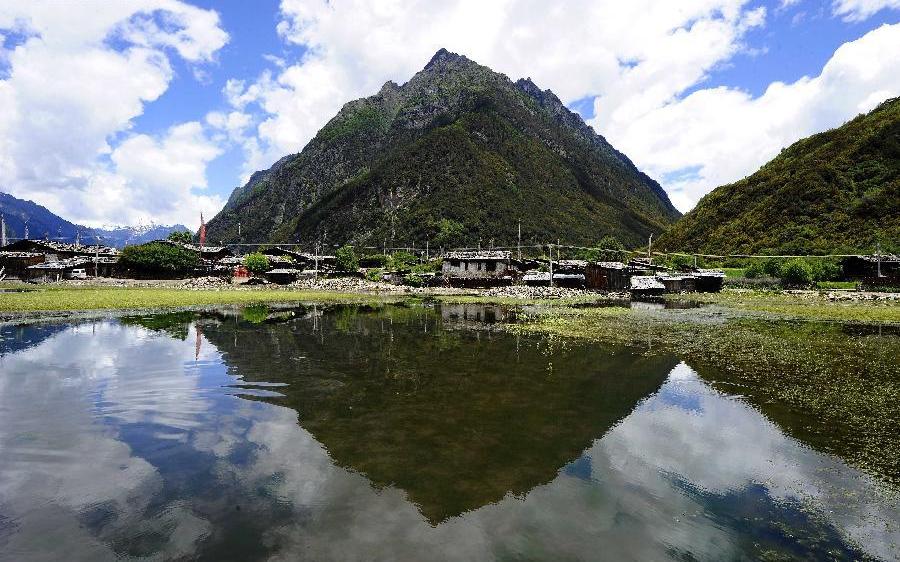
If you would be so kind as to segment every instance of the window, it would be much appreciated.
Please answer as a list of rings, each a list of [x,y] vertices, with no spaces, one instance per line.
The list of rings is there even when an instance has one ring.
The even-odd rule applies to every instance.
[[[486,263],[486,270],[490,272],[492,272],[496,271],[496,266],[497,266],[496,262],[491,261]]]

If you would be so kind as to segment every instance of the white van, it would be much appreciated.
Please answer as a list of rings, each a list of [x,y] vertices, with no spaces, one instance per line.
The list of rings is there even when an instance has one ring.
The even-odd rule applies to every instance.
[[[70,279],[87,279],[87,274],[85,268],[77,268],[72,270],[70,274],[67,277]]]

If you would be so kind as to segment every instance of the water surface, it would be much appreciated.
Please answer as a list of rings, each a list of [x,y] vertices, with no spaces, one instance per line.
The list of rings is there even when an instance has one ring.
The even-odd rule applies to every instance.
[[[0,336],[0,560],[260,560],[557,560],[898,559],[900,517],[891,496],[879,482],[795,439],[742,398],[712,389],[710,377],[668,354],[509,334],[494,324],[515,321],[514,313],[497,307],[455,306],[326,307],[225,309],[216,313],[182,313],[71,323],[2,327]]]

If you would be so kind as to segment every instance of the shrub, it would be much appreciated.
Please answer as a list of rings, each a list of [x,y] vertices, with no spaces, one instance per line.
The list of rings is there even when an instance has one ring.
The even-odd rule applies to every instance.
[[[415,274],[409,274],[404,277],[404,284],[409,286],[416,287],[420,287],[424,286],[425,282],[424,278],[422,276]]]
[[[391,254],[390,267],[392,270],[397,271],[410,270],[412,266],[418,262],[418,257],[409,252],[403,251],[398,251]]]
[[[352,246],[345,245],[337,249],[335,256],[338,270],[344,272],[356,272],[359,268],[359,260]]]
[[[186,231],[174,231],[170,233],[167,237],[167,239],[176,242],[189,244],[193,243],[193,236],[191,232],[184,230]]]
[[[370,267],[389,268],[391,260],[390,256],[383,254],[375,254],[373,255],[369,255],[362,257],[360,261],[364,262],[366,266]]]
[[[795,258],[783,264],[780,271],[780,276],[784,284],[792,286],[807,286],[813,282],[813,271],[811,266],[803,259]]]
[[[251,273],[259,275],[266,272],[271,269],[269,260],[266,255],[259,253],[251,253],[244,256],[244,264]]]
[[[833,281],[841,279],[841,268],[839,264],[836,260],[825,258],[812,260],[810,264],[812,271],[814,281]]]
[[[749,279],[753,279],[761,277],[765,274],[764,263],[758,260],[750,264],[746,269],[743,276]]]
[[[682,271],[686,271],[690,269],[693,265],[693,259],[689,256],[680,255],[676,255],[671,258],[671,267],[677,270]]]
[[[409,270],[413,273],[432,273],[436,272],[440,270],[442,265],[442,259],[434,259],[426,262],[413,265]]]
[[[382,281],[383,279],[384,270],[380,268],[372,268],[367,271],[365,275],[366,279],[375,282]]]
[[[125,268],[144,273],[159,273],[169,275],[187,273],[199,265],[199,256],[195,251],[161,242],[151,242],[145,244],[129,246],[123,249],[119,263]]]
[[[779,259],[775,258],[767,259],[763,264],[763,270],[765,274],[771,277],[780,277],[783,261]]]

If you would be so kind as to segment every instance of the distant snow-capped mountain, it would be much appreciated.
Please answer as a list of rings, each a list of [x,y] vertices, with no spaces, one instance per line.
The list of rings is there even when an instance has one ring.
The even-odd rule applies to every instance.
[[[119,248],[129,245],[135,244],[139,244],[168,237],[170,233],[178,231],[189,231],[189,229],[183,225],[159,225],[150,223],[133,226],[123,226],[119,225],[109,226],[92,230],[93,234],[99,237],[104,244]]]
[[[177,225],[140,224],[136,226],[105,226],[101,228],[91,228],[73,223],[62,218],[42,206],[31,201],[23,200],[4,193],[0,193],[0,213],[4,217],[7,241],[11,242],[26,236],[35,239],[45,238],[67,242],[79,241],[84,244],[93,244],[98,243],[119,248],[133,244],[138,244],[167,237],[172,231],[190,231],[186,226]]]

